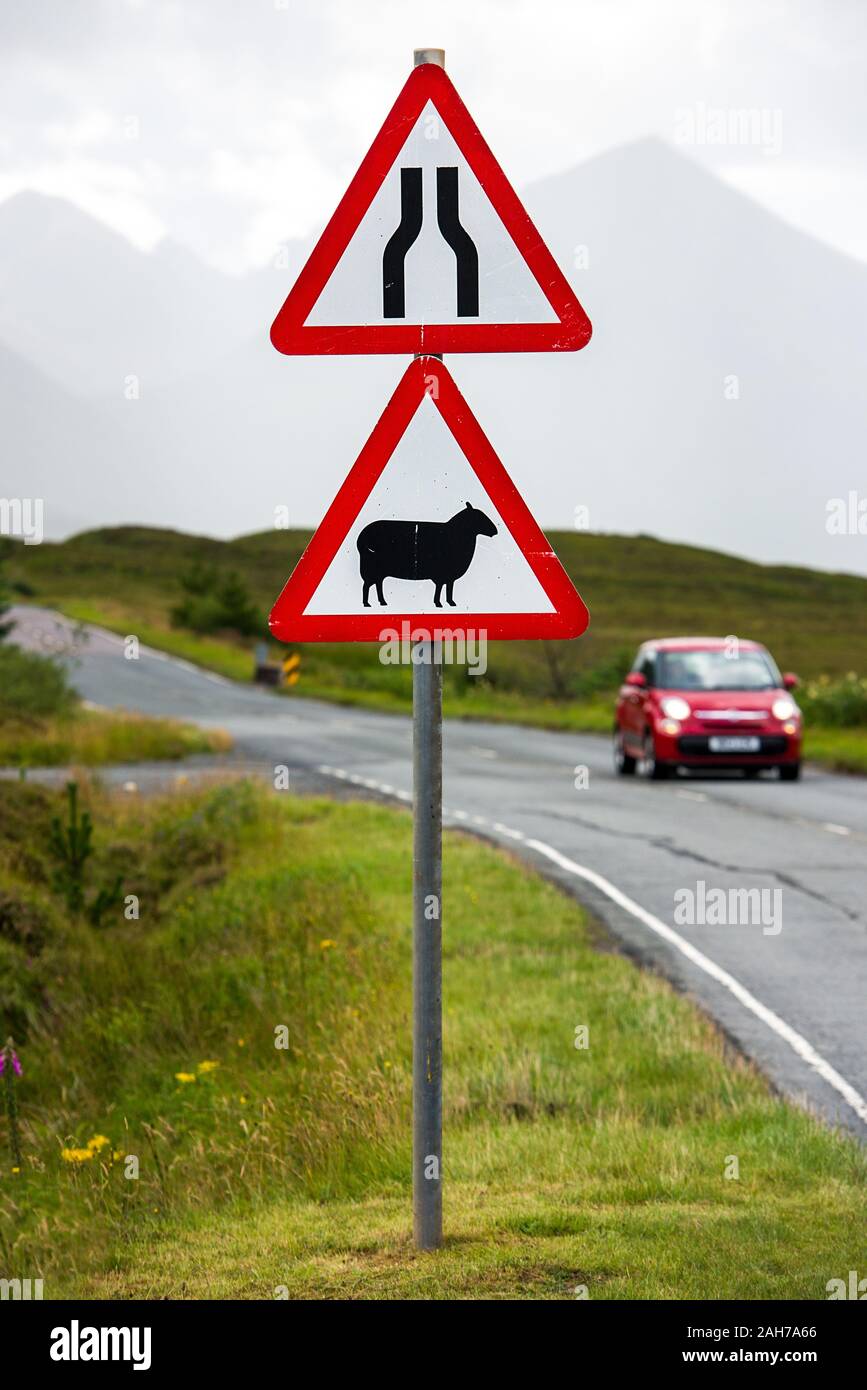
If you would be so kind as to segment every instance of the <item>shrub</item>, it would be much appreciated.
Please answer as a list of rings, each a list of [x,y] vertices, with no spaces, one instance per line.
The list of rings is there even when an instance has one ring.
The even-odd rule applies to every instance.
[[[220,631],[233,631],[242,636],[257,636],[263,633],[264,621],[240,575],[233,570],[222,574],[215,568],[196,564],[180,579],[184,597],[172,608],[170,616],[173,625],[187,628],[200,633],[212,633]]]
[[[0,717],[22,715],[38,718],[70,712],[77,702],[77,697],[69,684],[64,668],[53,658],[3,645],[0,649]]]
[[[851,672],[844,677],[834,680],[825,675],[806,684],[798,693],[798,701],[807,719],[818,724],[834,727],[867,727],[867,679]]]

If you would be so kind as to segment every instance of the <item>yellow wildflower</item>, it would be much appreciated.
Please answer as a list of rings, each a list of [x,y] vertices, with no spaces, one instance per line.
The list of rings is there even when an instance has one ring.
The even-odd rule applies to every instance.
[[[175,1073],[175,1078],[179,1083],[184,1084],[195,1082],[197,1078],[194,1073],[182,1072]]]
[[[237,1040],[237,1046],[242,1047],[246,1045],[245,1039],[239,1037]]]
[[[200,1074],[206,1074],[215,1070],[219,1067],[219,1062],[212,1060],[204,1060],[198,1064],[198,1068],[197,1069]]]
[[[87,1144],[87,1148],[94,1152],[98,1152],[110,1143],[109,1138],[101,1134],[97,1134],[90,1139]]]
[[[331,939],[324,939],[320,941],[319,946],[320,950],[325,951],[329,949],[335,948],[337,944],[335,940]]]
[[[245,1095],[239,1095],[239,1101],[241,1105],[246,1105],[247,1099]]]
[[[76,1164],[85,1162],[91,1160],[94,1155],[93,1149],[85,1148],[64,1148],[61,1153],[61,1158],[66,1162]]]

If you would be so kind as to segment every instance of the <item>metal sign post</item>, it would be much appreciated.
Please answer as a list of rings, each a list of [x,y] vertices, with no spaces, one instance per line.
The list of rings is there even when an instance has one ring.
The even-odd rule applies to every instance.
[[[419,1250],[437,1249],[442,1243],[442,971],[442,678],[441,643],[427,640],[415,646],[413,676],[413,1237]],[[414,66],[430,63],[445,68],[445,55],[442,49],[414,49]]]
[[[442,924],[441,920],[442,820],[442,679],[441,644],[435,640],[418,643],[413,650],[413,760],[413,1208],[415,1245],[423,1251],[439,1247],[442,1241]]]

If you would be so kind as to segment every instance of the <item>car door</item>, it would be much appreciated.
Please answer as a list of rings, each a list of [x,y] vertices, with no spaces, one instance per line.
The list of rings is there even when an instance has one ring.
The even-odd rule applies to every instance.
[[[647,719],[646,706],[655,673],[655,654],[651,652],[641,653],[634,669],[645,678],[645,687],[629,686],[625,706],[624,731],[626,739],[632,747],[633,751],[641,751]]]

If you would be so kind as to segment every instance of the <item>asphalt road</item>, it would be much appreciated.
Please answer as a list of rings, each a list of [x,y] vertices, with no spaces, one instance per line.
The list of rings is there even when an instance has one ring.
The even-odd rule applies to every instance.
[[[444,741],[445,821],[491,838],[558,881],[595,911],[626,950],[657,968],[697,1000],[783,1092],[867,1139],[867,795],[864,781],[809,769],[799,784],[695,776],[662,783],[614,777],[607,739],[501,725],[448,721]],[[364,711],[238,685],[149,649],[129,661],[120,638],[89,628],[86,642],[71,654],[72,625],[45,610],[20,608],[15,638],[22,646],[66,651],[80,694],[95,702],[229,729],[240,757],[289,768],[299,785],[338,786],[409,802],[411,790],[411,738],[408,718]],[[704,890],[768,890],[719,924],[682,922],[676,908],[684,889],[699,897]]]

